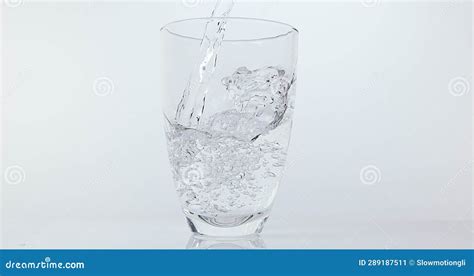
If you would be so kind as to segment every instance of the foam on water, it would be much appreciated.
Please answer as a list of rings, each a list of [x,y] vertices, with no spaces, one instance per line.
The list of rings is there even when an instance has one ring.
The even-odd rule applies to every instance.
[[[217,113],[202,122],[198,128],[190,128],[169,121],[167,134],[169,154],[178,193],[186,209],[196,213],[214,216],[225,214],[249,213],[258,211],[271,202],[286,159],[288,135],[280,135],[279,130],[291,127],[289,123],[282,125],[282,119],[288,107],[288,92],[290,85],[284,70],[273,67],[251,70],[242,67],[237,69],[232,75],[223,79],[224,88],[229,94],[234,104],[234,108]],[[281,133],[290,133],[286,129]]]
[[[276,141],[265,140],[249,142],[230,136],[213,135],[209,133],[193,129],[185,128],[172,124],[172,129],[167,133],[169,144],[169,154],[173,170],[174,179],[178,193],[186,209],[202,214],[212,216],[230,212],[239,213],[244,213],[249,210],[258,210],[257,206],[268,201],[276,188],[276,181],[265,181],[265,179],[281,176],[281,170],[286,158],[286,145]]]

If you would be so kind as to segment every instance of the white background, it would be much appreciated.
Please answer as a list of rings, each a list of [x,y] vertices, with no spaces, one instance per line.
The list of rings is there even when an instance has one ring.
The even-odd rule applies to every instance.
[[[289,23],[300,30],[298,80],[295,119],[287,169],[270,218],[262,236],[268,248],[472,248],[472,3],[465,1],[425,2],[424,1],[345,1],[341,2],[238,1],[231,15],[264,18]],[[9,248],[184,248],[190,236],[173,187],[166,151],[160,107],[159,28],[167,22],[184,18],[209,16],[214,3],[196,0],[167,2],[86,2],[76,3],[11,1],[2,6],[2,245]],[[94,83],[102,78],[110,79],[109,88],[101,96],[94,92]],[[375,182],[360,176],[366,166],[375,166],[379,171]]]

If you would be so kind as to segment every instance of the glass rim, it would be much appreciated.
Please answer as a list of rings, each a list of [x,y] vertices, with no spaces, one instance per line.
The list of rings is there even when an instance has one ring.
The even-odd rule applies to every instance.
[[[206,20],[206,21],[218,19],[233,20],[258,21],[267,23],[276,24],[283,26],[288,27],[288,31],[277,35],[271,36],[267,36],[258,38],[250,39],[224,39],[223,42],[250,42],[275,39],[286,36],[292,33],[300,34],[299,33],[298,29],[289,24],[279,21],[272,20],[259,18],[243,17],[199,17],[195,18],[189,18],[178,20],[172,21],[167,23],[160,28],[160,32],[166,31],[171,35],[187,39],[196,40],[202,41],[202,38],[184,35],[171,31],[168,27],[172,25],[184,22],[196,21],[201,20]]]

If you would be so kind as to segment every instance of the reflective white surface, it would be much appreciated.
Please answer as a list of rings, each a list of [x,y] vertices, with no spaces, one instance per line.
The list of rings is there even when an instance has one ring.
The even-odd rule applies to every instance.
[[[356,249],[361,248],[374,249],[443,248],[447,249],[458,248],[472,248],[472,227],[469,221],[446,221],[426,222],[408,221],[392,222],[370,221],[349,222],[329,220],[321,221],[318,227],[315,223],[305,226],[303,221],[299,224],[289,225],[283,220],[276,218],[270,221],[259,239],[253,237],[249,239],[219,239],[207,238],[203,241],[196,240],[187,227],[184,220],[169,219],[165,225],[162,221],[147,219],[123,220],[124,219],[90,220],[68,219],[44,222],[33,221],[27,222],[18,222],[16,226],[36,225],[34,229],[20,227],[15,233],[11,233],[5,244],[6,248],[90,248],[171,249],[257,249],[262,248],[275,249],[295,249],[299,248],[314,249],[329,249],[333,248],[348,249]]]

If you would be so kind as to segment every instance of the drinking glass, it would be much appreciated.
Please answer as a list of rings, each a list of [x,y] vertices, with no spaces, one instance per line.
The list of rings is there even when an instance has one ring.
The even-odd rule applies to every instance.
[[[168,150],[175,186],[187,221],[192,231],[199,234],[211,236],[244,236],[260,233],[269,215],[285,165],[292,123],[295,93],[298,31],[286,23],[259,19],[227,17],[223,18],[213,17],[182,20],[166,24],[161,30],[161,62],[163,109]],[[208,24],[218,24],[225,27],[224,40],[212,45],[218,53],[212,56],[213,71],[201,64],[203,37],[209,43]],[[189,95],[189,87],[193,77],[199,80],[201,94]],[[184,110],[190,113],[179,114]],[[202,75],[207,70],[207,77]]]

